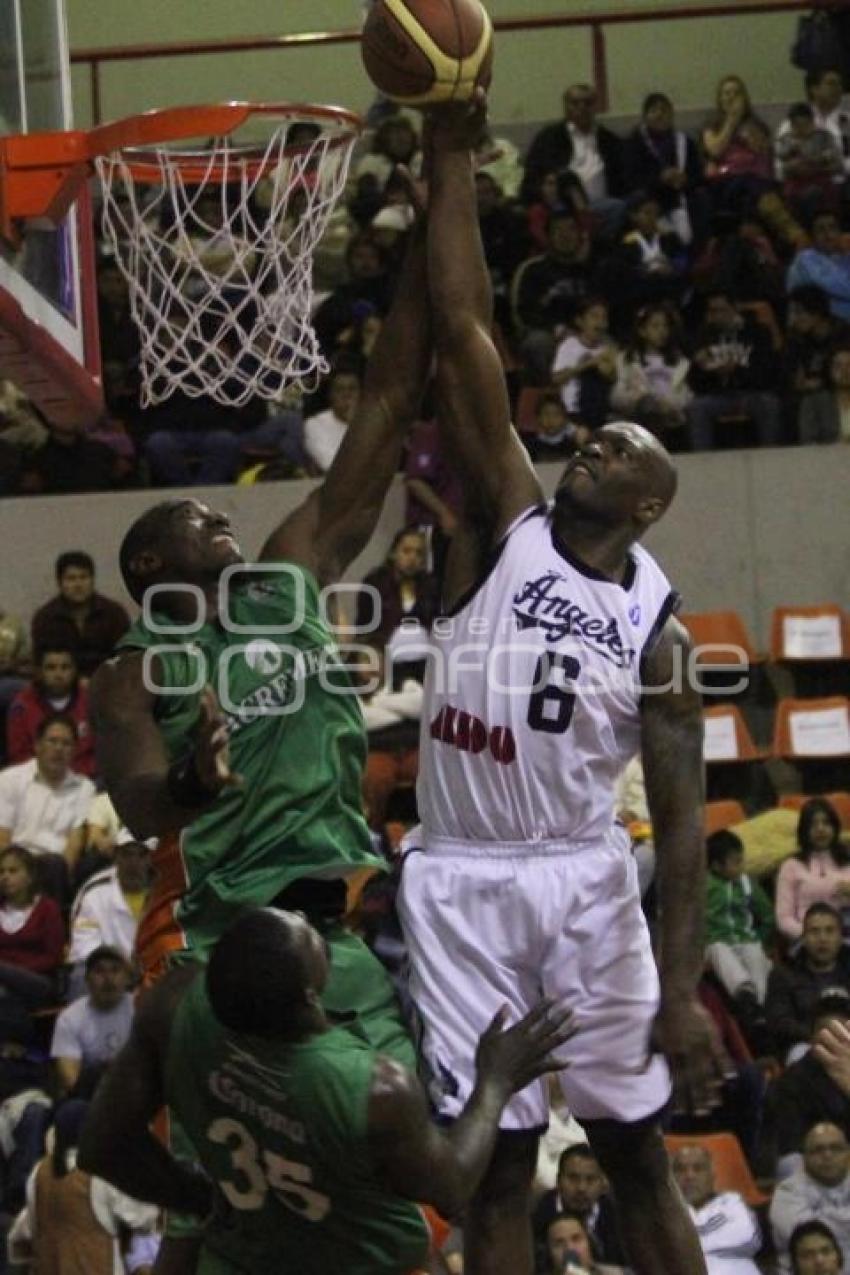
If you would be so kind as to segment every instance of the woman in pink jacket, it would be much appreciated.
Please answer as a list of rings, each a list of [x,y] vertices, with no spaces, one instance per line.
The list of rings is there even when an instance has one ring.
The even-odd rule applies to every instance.
[[[823,798],[812,798],[801,807],[797,829],[798,853],[784,861],[779,870],[776,884],[775,905],[777,927],[786,938],[796,942],[801,938],[805,913],[813,902],[826,902],[840,910],[850,908],[850,854],[840,840],[841,828],[839,817],[831,804]]]

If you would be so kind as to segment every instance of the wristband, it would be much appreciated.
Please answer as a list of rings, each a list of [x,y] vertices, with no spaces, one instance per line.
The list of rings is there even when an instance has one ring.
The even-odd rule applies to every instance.
[[[217,790],[211,790],[202,780],[198,772],[195,754],[193,752],[171,764],[167,773],[166,784],[169,795],[174,804],[180,808],[193,809],[208,805],[217,795]]]

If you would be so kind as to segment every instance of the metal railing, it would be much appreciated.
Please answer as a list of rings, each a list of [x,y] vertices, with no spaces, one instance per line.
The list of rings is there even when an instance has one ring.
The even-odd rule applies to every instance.
[[[712,17],[733,17],[810,10],[814,0],[741,0],[735,3],[683,5],[674,7],[599,11],[586,10],[555,15],[527,15],[493,20],[495,29],[501,33],[558,28],[587,27],[590,36],[593,77],[601,111],[607,109],[609,98],[608,65],[605,32],[608,26],[653,22],[657,23]],[[101,67],[115,62],[255,51],[275,51],[356,43],[360,37],[359,27],[327,31],[195,41],[73,49],[70,55],[71,64],[89,66],[92,115],[94,124],[102,122],[102,98]]]

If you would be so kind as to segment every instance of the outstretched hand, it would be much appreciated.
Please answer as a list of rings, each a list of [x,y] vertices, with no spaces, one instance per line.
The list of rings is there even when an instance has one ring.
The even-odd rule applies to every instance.
[[[428,106],[425,111],[425,130],[428,135],[428,144],[438,149],[449,150],[472,150],[477,147],[486,132],[488,103],[486,90],[478,85],[469,100],[441,103]]]
[[[553,1057],[553,1053],[574,1034],[575,1029],[571,1024],[571,1012],[563,1009],[554,1009],[551,1001],[543,1000],[522,1019],[510,1028],[504,1028],[508,1008],[502,1007],[480,1038],[476,1054],[476,1068],[479,1078],[502,1085],[507,1095],[517,1092],[546,1073],[563,1070],[568,1064]]]
[[[230,769],[228,728],[214,690],[211,686],[206,686],[200,698],[200,712],[193,753],[195,766],[199,781],[212,793],[217,793],[227,786],[238,786],[242,784],[242,778]]]
[[[817,1035],[814,1042],[812,1052],[814,1056],[822,1065],[832,1080],[846,1095],[850,1096],[850,1030],[844,1022],[836,1019],[829,1022]]]
[[[671,1071],[674,1107],[677,1112],[699,1115],[705,1114],[721,1103],[720,1089],[729,1067],[729,1063],[711,1016],[695,997],[674,1002],[662,1002],[654,1023],[651,1038],[652,1046],[665,1056]]]

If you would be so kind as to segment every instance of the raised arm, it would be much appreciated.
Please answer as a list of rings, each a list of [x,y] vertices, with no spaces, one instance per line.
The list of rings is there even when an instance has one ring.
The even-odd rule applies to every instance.
[[[428,276],[433,316],[440,418],[448,452],[458,462],[466,491],[467,517],[485,525],[491,545],[521,511],[542,500],[541,488],[529,458],[511,424],[509,400],[501,361],[491,337],[492,313],[491,287],[480,236],[474,181],[473,148],[486,120],[484,92],[474,104],[454,104],[434,109],[429,122],[433,150],[428,223]]]
[[[432,346],[425,261],[426,237],[424,221],[421,217],[413,231],[391,310],[383,324],[368,366],[357,410],[321,487],[270,536],[262,551],[261,560],[287,559],[308,567],[323,584],[337,579],[366,545],[375,528],[389,487],[398,469],[404,437],[416,415],[430,365]]]
[[[715,1091],[722,1074],[722,1053],[708,1015],[696,998],[695,989],[703,969],[704,949],[705,865],[703,822],[704,789],[702,704],[698,691],[689,683],[691,639],[682,625],[671,616],[642,668],[642,753],[646,789],[657,857],[660,900],[660,955],[661,1003],[655,1027],[655,1043],[669,1061],[679,1104],[698,1112],[716,1104]]]
[[[202,696],[194,747],[190,755],[171,764],[154,713],[156,694],[146,683],[142,653],[130,652],[104,662],[95,673],[89,690],[99,769],[112,802],[121,819],[139,839],[180,831],[216,800],[222,788],[239,780],[229,771],[226,728],[211,690]]]

